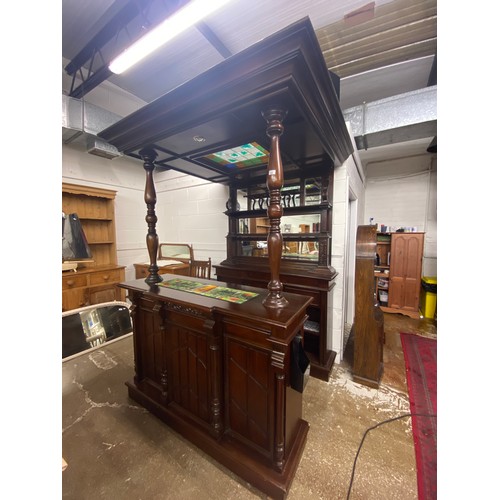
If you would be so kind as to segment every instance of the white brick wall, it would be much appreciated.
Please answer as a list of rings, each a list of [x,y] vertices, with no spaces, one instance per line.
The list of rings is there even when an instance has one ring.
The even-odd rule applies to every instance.
[[[400,227],[416,227],[418,231],[425,232],[423,268],[423,275],[437,276],[437,185],[435,164],[433,155],[423,155],[368,166],[368,176],[366,186],[366,201],[363,224],[368,224],[371,216],[379,227],[383,224],[396,229]],[[370,174],[370,169],[376,169],[374,174]]]
[[[158,221],[156,229],[160,242],[185,242],[193,245],[196,258],[203,259],[211,257],[214,265],[226,257],[227,218],[224,214],[228,193],[227,187],[175,172],[167,171],[154,174],[157,199],[156,210]],[[124,157],[109,160],[87,153],[85,148],[77,144],[69,144],[62,147],[62,181],[72,183],[100,187],[117,191],[115,206],[117,249],[118,264],[126,266],[126,280],[135,279],[134,263],[149,261],[146,243],[147,225],[145,221],[146,207],[144,200],[145,172],[140,161]]]

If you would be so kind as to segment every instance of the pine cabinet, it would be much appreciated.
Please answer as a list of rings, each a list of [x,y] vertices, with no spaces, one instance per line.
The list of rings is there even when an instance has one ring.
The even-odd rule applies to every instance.
[[[425,233],[393,233],[389,234],[379,233],[377,247],[378,262],[374,272],[377,282],[377,292],[379,301],[384,312],[394,312],[404,314],[415,318],[419,318],[419,302],[421,282],[424,239]]]
[[[114,202],[117,191],[85,186],[62,183],[62,211],[67,214],[77,213],[90,248],[92,253],[92,260],[87,262],[80,262],[76,271],[62,271],[62,310],[66,311],[94,304],[117,300],[125,300],[125,292],[118,288],[117,284],[125,280],[125,266],[117,265],[115,218]]]

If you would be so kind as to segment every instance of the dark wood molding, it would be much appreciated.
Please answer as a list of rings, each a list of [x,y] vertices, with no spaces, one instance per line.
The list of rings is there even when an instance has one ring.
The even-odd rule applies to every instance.
[[[154,147],[159,155],[157,164],[217,182],[228,182],[235,179],[232,173],[211,164],[203,159],[206,154],[253,140],[260,136],[261,109],[278,106],[288,110],[287,123],[288,137],[280,144],[291,170],[312,167],[306,158],[328,158],[340,165],[352,153],[353,148],[333,85],[310,20],[305,18],[225,60],[209,70],[171,91],[102,131],[97,135],[122,151],[138,158],[138,151],[146,145]],[[208,127],[206,141],[202,145],[192,140],[194,135],[199,134],[205,123]],[[248,173],[240,172],[242,178],[255,175],[255,169],[250,169]],[[265,170],[265,164],[260,169]]]

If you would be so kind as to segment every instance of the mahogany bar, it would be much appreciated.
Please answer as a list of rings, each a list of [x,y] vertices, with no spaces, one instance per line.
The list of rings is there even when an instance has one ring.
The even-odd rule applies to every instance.
[[[331,240],[334,167],[343,163],[353,151],[337,95],[310,20],[305,18],[240,52],[148,104],[97,134],[124,154],[142,160],[145,172],[146,240],[150,261],[146,278],[122,284],[133,304],[136,377],[128,385],[130,395],[220,462],[273,498],[285,498],[305,443],[308,424],[302,418],[301,382],[297,374],[297,355],[303,345],[311,362],[311,375],[327,380],[336,355],[328,347],[327,337],[331,327],[332,291],[337,273],[331,265]],[[158,243],[154,171],[158,165],[229,186],[226,214],[228,218],[227,259],[215,266],[219,286],[233,289],[252,290],[259,295],[241,305],[162,286],[174,276],[160,273],[157,265]]]
[[[247,481],[273,498],[286,498],[305,444],[309,425],[302,417],[302,395],[300,385],[295,390],[291,384],[292,377],[296,377],[293,343],[300,340],[306,316],[305,311],[311,299],[297,294],[284,294],[288,304],[286,308],[266,308],[263,304],[267,291],[238,285],[238,290],[254,292],[256,296],[240,304],[157,285],[150,286],[142,279],[119,285],[129,292],[134,330],[135,378],[127,383],[130,396],[204,451]],[[210,286],[232,286],[224,283],[170,274],[163,276],[163,284],[176,279]]]

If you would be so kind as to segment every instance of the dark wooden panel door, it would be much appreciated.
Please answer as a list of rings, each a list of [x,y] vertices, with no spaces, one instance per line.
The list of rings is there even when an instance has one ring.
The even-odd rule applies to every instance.
[[[139,302],[139,306],[135,313],[134,322],[136,361],[136,376],[139,382],[148,385],[151,390],[147,392],[151,396],[159,396],[165,392],[163,388],[166,369],[166,362],[162,331],[161,303],[141,296]]]
[[[227,422],[229,431],[232,436],[270,457],[273,443],[271,428],[272,416],[270,412],[274,405],[273,393],[270,381],[271,376],[270,369],[271,364],[270,353],[232,339],[226,339],[226,360]]]
[[[210,398],[209,349],[206,334],[186,328],[180,325],[168,322],[167,335],[168,365],[168,373],[169,399],[197,417],[208,423],[210,422]]]

